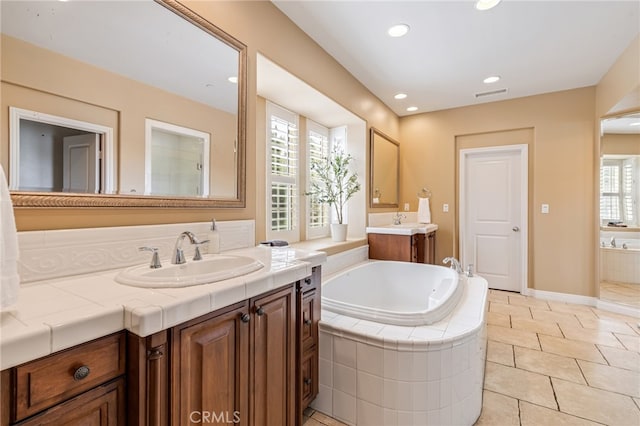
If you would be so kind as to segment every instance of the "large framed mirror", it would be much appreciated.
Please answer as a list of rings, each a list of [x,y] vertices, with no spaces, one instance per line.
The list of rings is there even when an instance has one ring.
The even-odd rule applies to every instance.
[[[14,207],[245,207],[246,86],[246,46],[175,0],[150,0],[123,2],[104,1],[88,2],[1,1],[2,56],[0,161],[8,174]],[[150,131],[149,122],[163,123]]]
[[[370,134],[370,198],[370,207],[375,208],[397,208],[399,205],[399,156],[400,144],[372,126]]]
[[[600,158],[600,189],[599,193],[600,215],[599,219],[600,229],[599,243],[600,247],[600,298],[605,301],[640,308],[640,227],[640,112],[634,112],[606,118],[601,121]]]

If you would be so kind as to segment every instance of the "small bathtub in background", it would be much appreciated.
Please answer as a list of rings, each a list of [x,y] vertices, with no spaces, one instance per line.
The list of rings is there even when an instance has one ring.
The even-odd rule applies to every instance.
[[[445,267],[403,262],[365,261],[324,281],[322,288],[323,309],[319,335],[320,371],[319,395],[312,404],[315,409],[351,425],[472,425],[480,415],[486,353],[486,335],[485,314],[488,294],[487,281],[480,277],[466,278]]]
[[[600,268],[602,281],[635,284],[640,284],[640,233],[636,232],[624,232],[602,231],[600,245]],[[610,241],[611,237],[615,237],[616,241],[616,247],[610,247]],[[622,248],[624,244],[627,248]]]

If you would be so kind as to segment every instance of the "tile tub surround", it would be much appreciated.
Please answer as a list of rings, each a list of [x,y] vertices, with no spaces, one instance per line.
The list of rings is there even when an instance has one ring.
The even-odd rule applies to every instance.
[[[182,288],[151,289],[132,287],[119,284],[114,281],[117,270],[47,280],[22,286],[18,303],[0,313],[0,371],[8,368],[93,339],[124,329],[143,337],[176,325],[210,312],[290,283],[310,275],[312,267],[322,264],[326,259],[325,253],[304,251],[291,248],[257,247],[228,251],[224,253],[254,257],[265,265],[261,270],[236,278],[215,283]]]
[[[320,325],[319,347],[320,355],[320,394],[312,404],[314,409],[349,425],[354,425],[457,424],[473,424],[480,414],[486,350],[486,334],[485,315],[488,291],[485,280],[472,278],[465,286],[461,301],[447,318],[430,326],[407,327],[387,325],[353,318],[323,310]]]

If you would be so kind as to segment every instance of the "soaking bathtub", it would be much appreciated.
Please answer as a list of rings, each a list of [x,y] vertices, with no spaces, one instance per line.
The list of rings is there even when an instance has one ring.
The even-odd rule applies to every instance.
[[[453,269],[435,265],[390,261],[377,261],[364,263],[348,270],[324,283],[322,289],[322,305],[326,310],[362,319],[396,325],[411,326],[431,324],[444,318],[457,303],[462,292],[458,274]]]
[[[472,425],[480,415],[486,353],[486,331],[485,316],[488,293],[487,281],[480,277],[467,278],[446,267],[404,262],[364,261],[327,279],[322,286],[322,315],[319,327],[319,395],[312,404],[315,409],[351,425]]]

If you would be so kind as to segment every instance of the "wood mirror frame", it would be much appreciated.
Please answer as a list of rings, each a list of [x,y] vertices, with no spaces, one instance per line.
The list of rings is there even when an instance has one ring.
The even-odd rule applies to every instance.
[[[43,192],[12,191],[11,196],[14,207],[47,207],[107,207],[130,208],[148,207],[167,208],[242,208],[246,206],[246,92],[247,48],[244,44],[195,13],[176,0],[154,0],[160,5],[165,7],[197,27],[238,51],[239,56],[238,73],[237,151],[237,168],[236,175],[237,190],[235,198],[227,198],[170,197],[142,195],[64,193]]]

